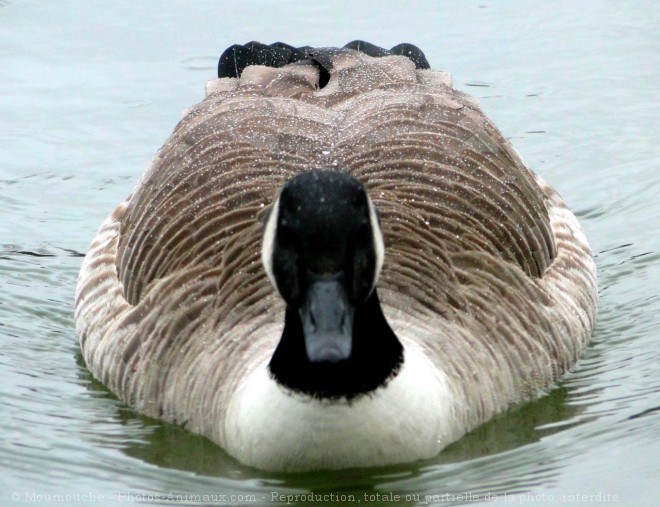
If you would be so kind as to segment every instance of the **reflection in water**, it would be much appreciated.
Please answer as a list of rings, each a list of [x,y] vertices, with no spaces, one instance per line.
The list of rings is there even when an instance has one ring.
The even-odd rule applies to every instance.
[[[501,414],[448,447],[437,458],[413,464],[367,469],[287,474],[262,472],[240,464],[208,439],[188,432],[180,427],[137,414],[134,410],[118,402],[114,420],[126,426],[143,428],[139,438],[122,441],[119,447],[126,455],[162,468],[179,470],[203,476],[226,478],[240,481],[242,491],[255,491],[261,495],[277,486],[278,491],[311,492],[326,495],[339,492],[353,495],[357,498],[376,498],[384,492],[400,495],[402,500],[409,496],[411,505],[417,503],[414,496],[428,490],[428,482],[441,485],[437,494],[459,494],[464,489],[453,491],[447,478],[456,474],[457,468],[466,467],[476,484],[471,490],[475,495],[501,492],[518,493],[526,491],[536,485],[551,480],[557,466],[552,455],[535,451],[530,453],[517,453],[515,459],[507,459],[506,453],[587,421],[580,417],[584,407],[570,403],[570,392],[561,385],[539,399]],[[79,352],[77,358],[81,378],[94,396],[114,400],[114,396],[85,369],[82,357]],[[115,448],[119,441],[105,442]],[[502,468],[502,458],[507,460],[507,466]]]
[[[446,448],[440,456],[437,462],[446,463],[464,461],[508,451],[524,445],[536,442],[552,434],[585,422],[577,417],[584,411],[580,407],[569,403],[569,392],[565,387],[561,386],[554,389],[544,396],[535,401],[511,409],[507,412],[496,417],[487,423],[477,428],[460,440]]]

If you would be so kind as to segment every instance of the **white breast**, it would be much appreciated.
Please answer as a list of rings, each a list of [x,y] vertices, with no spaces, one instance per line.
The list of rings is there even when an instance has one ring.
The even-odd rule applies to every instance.
[[[449,388],[446,377],[434,367],[415,344],[406,341],[404,364],[396,377],[370,395],[357,398],[349,402],[320,400],[284,389],[271,378],[265,362],[249,376],[230,402],[225,423],[225,447],[229,453],[244,463],[264,469],[285,471],[375,466],[412,461],[432,457],[464,432],[457,417],[456,400]]]

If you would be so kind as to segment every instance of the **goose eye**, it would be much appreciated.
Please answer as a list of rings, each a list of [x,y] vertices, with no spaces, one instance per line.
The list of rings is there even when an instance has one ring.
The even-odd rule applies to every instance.
[[[278,227],[276,240],[279,248],[293,248],[293,234],[290,228],[285,224],[280,224],[280,226]]]
[[[366,248],[357,248],[355,252],[353,260],[351,285],[352,299],[358,302],[363,302],[368,297],[374,282],[375,271],[374,267],[375,263],[374,255]]]
[[[352,296],[355,301],[364,301],[368,296],[373,284],[375,273],[375,254],[373,250],[372,230],[369,224],[365,222],[359,225],[356,232],[355,243],[352,262],[352,281],[351,279]]]
[[[278,228],[273,255],[273,271],[278,290],[284,299],[291,304],[299,300],[300,296],[300,289],[299,256],[296,247],[292,231],[286,226]]]
[[[371,232],[368,223],[364,222],[358,227],[357,234],[357,236],[359,240],[366,239],[364,238],[369,238]]]

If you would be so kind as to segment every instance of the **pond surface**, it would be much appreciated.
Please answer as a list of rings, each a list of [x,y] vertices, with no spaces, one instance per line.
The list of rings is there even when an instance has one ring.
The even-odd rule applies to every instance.
[[[1,0],[0,15],[0,505],[50,505],[62,495],[60,504],[123,504],[135,502],[168,505],[275,505],[290,502],[284,495],[314,493],[324,495],[315,505],[341,505],[341,498],[369,505],[462,504],[582,504],[659,505],[660,487],[660,261],[660,8],[656,2],[498,2],[492,1],[379,3],[339,2],[109,2]],[[388,48],[404,40],[421,46],[433,67],[453,72],[456,87],[478,97],[483,108],[536,171],[557,188],[577,214],[592,245],[599,271],[600,309],[597,329],[587,353],[562,381],[537,401],[514,409],[473,432],[430,461],[398,467],[330,473],[266,474],[242,466],[204,439],[134,413],[93,380],[82,363],[72,320],[72,300],[81,258],[101,221],[129,192],[186,107],[201,99],[205,82],[214,76],[217,57],[229,44],[254,40],[316,46],[341,45],[358,37]]]

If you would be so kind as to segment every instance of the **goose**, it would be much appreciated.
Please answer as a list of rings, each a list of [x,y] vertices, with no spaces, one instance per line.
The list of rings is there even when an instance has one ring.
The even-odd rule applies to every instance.
[[[140,413],[174,423],[214,441],[238,461],[257,469],[287,472],[391,465],[433,458],[450,443],[506,409],[540,395],[580,358],[594,327],[597,302],[596,268],[585,235],[560,195],[529,168],[472,97],[453,88],[449,73],[432,70],[421,49],[405,43],[388,50],[357,40],[339,49],[257,44],[233,45],[219,58],[218,77],[207,84],[205,98],[186,112],[130,195],[102,223],[83,262],[76,289],[75,323],[84,360],[90,372],[118,397]]]

